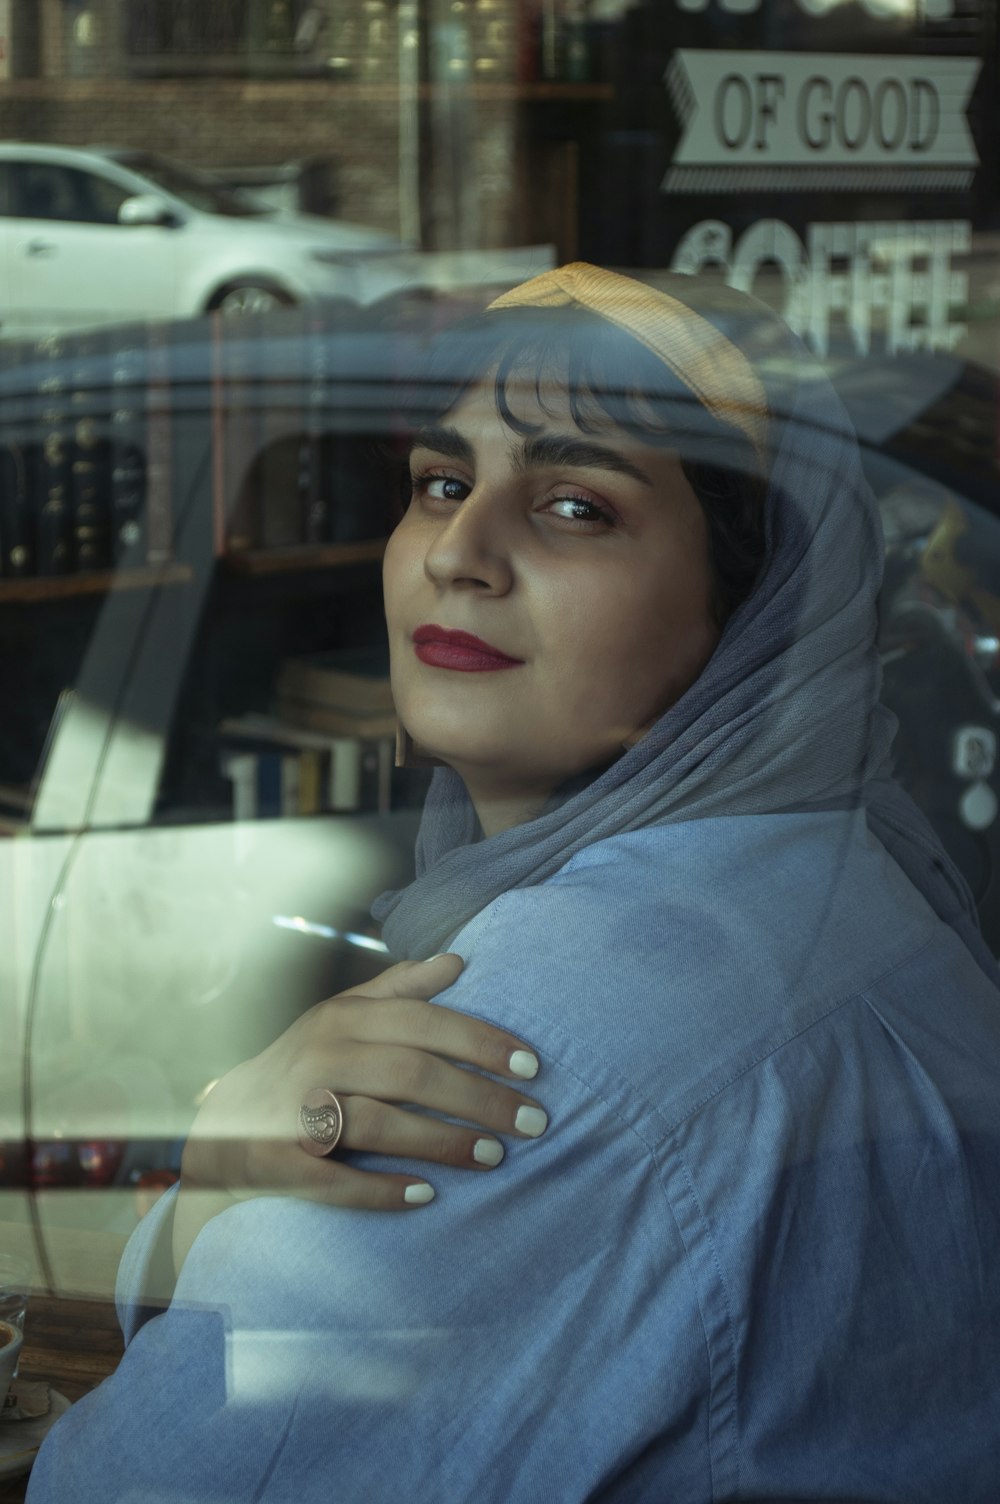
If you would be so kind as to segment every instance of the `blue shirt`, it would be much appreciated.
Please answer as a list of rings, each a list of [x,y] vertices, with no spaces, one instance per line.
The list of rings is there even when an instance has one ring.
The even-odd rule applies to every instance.
[[[507,1161],[490,1175],[426,1166],[438,1198],[426,1209],[397,1215],[339,1210],[266,1197],[235,1205],[203,1228],[182,1269],[170,1310],[151,1319],[141,1304],[147,1261],[171,1211],[168,1197],[138,1227],[123,1262],[118,1295],[128,1346],[118,1371],[59,1422],[42,1448],[29,1488],[29,1504],[387,1501],[702,1504],[726,1499],[861,1500],[900,1504],[995,1504],[1000,1495],[1000,996],[854,814],[722,818],[649,828],[592,845],[539,887],[508,892],[469,923],[454,946],[468,964],[443,1001],[517,1032],[539,1051],[543,1069],[531,1089],[551,1115],[543,1139],[507,1143]]]

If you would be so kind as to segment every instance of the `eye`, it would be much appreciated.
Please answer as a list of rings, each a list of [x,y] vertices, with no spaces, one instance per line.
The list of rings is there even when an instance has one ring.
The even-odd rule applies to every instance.
[[[412,497],[439,503],[457,503],[463,501],[469,495],[471,488],[467,483],[455,476],[444,473],[416,473],[411,476]]]
[[[587,531],[596,531],[602,528],[610,528],[616,525],[617,520],[613,513],[588,497],[580,495],[563,495],[555,498],[546,504],[545,508],[547,512],[572,523],[585,527]]]

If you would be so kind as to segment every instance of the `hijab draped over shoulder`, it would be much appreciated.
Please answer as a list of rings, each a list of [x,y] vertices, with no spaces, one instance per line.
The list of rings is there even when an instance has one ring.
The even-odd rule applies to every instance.
[[[824,375],[788,331],[757,300],[680,275],[660,275],[654,287],[582,263],[539,275],[496,301],[488,316],[503,319],[505,309],[576,305],[615,323],[656,354],[701,405],[747,437],[766,472],[766,560],[751,594],[727,621],[720,643],[699,678],[640,741],[584,787],[556,796],[537,817],[485,840],[459,775],[444,767],[433,774],[417,843],[415,880],[403,890],[383,894],[373,909],[393,958],[426,958],[445,949],[467,922],[504,891],[540,883],[586,846],[636,828],[709,818],[863,807],[870,828],[943,920],[953,927],[993,980],[998,970],[979,933],[973,898],[922,814],[890,777],[895,718],[879,699],[881,676],[875,634],[884,549],[877,505],[862,471],[857,443],[844,409]]]

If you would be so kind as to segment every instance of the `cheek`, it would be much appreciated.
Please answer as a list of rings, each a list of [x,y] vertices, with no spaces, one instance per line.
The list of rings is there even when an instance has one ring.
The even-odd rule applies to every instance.
[[[714,648],[719,635],[710,615],[707,584],[696,571],[653,570],[637,579],[634,569],[620,580],[606,574],[557,599],[549,597],[550,621],[561,642],[562,685],[573,719],[590,723],[597,734],[605,727],[609,736],[617,737],[623,726],[630,730],[668,707],[697,677]]]
[[[422,564],[412,531],[404,519],[390,536],[383,559],[382,575],[384,608],[390,632],[401,614],[415,578],[419,577],[422,571]]]

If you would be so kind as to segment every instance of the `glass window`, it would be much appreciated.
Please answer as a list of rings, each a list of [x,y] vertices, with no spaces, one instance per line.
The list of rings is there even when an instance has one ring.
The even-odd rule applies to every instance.
[[[38,219],[84,220],[89,218],[80,196],[78,175],[65,168],[45,163],[11,163],[10,171],[12,207],[15,217]]]
[[[920,1504],[997,1499],[1000,995],[1000,51],[992,0],[0,0],[0,1014],[0,1399],[12,1364],[53,1388],[31,1504],[312,1497],[524,1500],[884,1497]],[[0,1487],[24,1494],[11,1436],[30,1421],[0,1419]],[[57,1415],[120,1365],[63,1450]],[[21,1342],[8,1257],[28,1264],[29,1322]],[[129,1348],[110,1306],[124,1267]]]
[[[58,164],[35,161],[12,161],[8,166],[12,212],[15,217],[115,225],[119,207],[129,195],[129,190],[105,177]]]
[[[91,222],[102,224],[118,224],[118,212],[122,204],[130,195],[130,189],[100,173],[80,173],[79,192],[89,211],[88,216]]]

